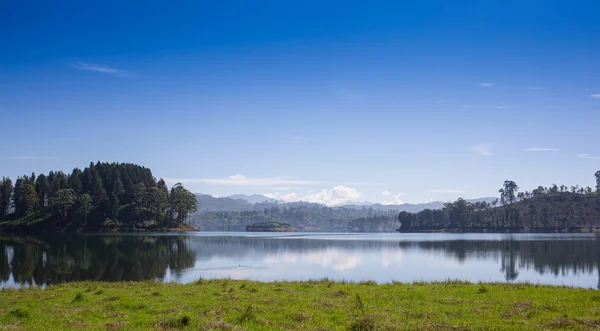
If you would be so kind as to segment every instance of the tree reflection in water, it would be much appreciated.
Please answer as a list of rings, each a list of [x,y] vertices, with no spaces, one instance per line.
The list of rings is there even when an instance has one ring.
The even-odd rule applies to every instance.
[[[178,236],[136,236],[104,235],[60,235],[56,234],[42,239],[31,237],[0,237],[0,276],[2,281],[7,282],[12,274],[15,283],[23,285],[42,284],[51,284],[74,281],[89,280],[118,281],[160,280],[165,276],[167,269],[175,271],[193,267],[195,263],[195,256],[189,247],[189,238]]]
[[[260,256],[263,261],[269,257],[286,256],[302,259],[313,258],[329,252],[337,252],[340,258],[368,253],[379,255],[439,253],[446,259],[455,261],[459,264],[476,260],[498,261],[499,270],[507,281],[519,281],[520,272],[533,271],[540,275],[566,276],[575,275],[592,275],[600,269],[600,234],[589,236],[560,237],[539,235],[521,236],[500,235],[484,240],[477,236],[466,237],[454,236],[439,240],[399,235],[400,240],[353,240],[349,237],[345,240],[325,239],[304,239],[298,234],[294,238],[254,237],[236,235],[226,236],[120,235],[79,235],[53,234],[42,237],[0,236],[0,286],[11,280],[18,285],[47,284],[84,280],[120,281],[165,280],[168,271],[178,275],[189,271],[191,276],[203,276],[195,273],[213,266],[211,261],[220,260],[234,261],[235,265],[246,258]],[[324,263],[324,267],[335,269],[331,264]],[[193,267],[201,267],[193,274]],[[600,289],[600,274],[597,282]],[[349,268],[346,272],[355,272]]]

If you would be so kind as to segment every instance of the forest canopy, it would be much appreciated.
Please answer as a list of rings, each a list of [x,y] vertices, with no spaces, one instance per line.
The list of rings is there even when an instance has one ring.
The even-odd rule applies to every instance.
[[[500,198],[489,203],[483,202],[470,203],[460,197],[456,202],[446,203],[443,209],[434,210],[426,209],[418,213],[400,212],[398,216],[402,232],[420,231],[448,230],[465,232],[484,231],[510,231],[517,232],[538,231],[543,232],[566,231],[600,231],[600,170],[595,173],[596,185],[596,190],[588,187],[557,185],[553,184],[549,187],[540,186],[532,191],[519,192],[519,187],[515,182],[507,180],[499,190]]]
[[[196,196],[178,183],[169,189],[163,179],[156,180],[150,169],[135,164],[123,163],[98,163],[92,163],[82,171],[76,167],[69,175],[59,171],[51,171],[47,175],[43,174],[18,177],[14,183],[10,178],[4,177],[0,183],[0,224],[4,227],[28,227],[48,229],[90,229],[113,228],[164,228],[179,227],[187,223],[191,214],[197,210]]]

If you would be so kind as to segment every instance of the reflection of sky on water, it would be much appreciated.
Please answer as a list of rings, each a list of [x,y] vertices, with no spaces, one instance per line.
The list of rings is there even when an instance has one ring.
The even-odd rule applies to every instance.
[[[373,280],[380,282],[403,281],[436,281],[448,279],[464,279],[473,281],[498,282],[513,281],[561,285],[566,284],[594,288],[598,282],[597,272],[567,271],[555,275],[549,272],[543,273],[533,269],[517,255],[511,260],[504,251],[479,251],[465,252],[461,258],[457,258],[449,251],[424,249],[417,247],[404,248],[397,245],[399,239],[418,242],[462,240],[495,241],[504,240],[510,235],[510,240],[545,241],[565,240],[584,241],[595,240],[593,235],[539,235],[523,234],[517,235],[479,234],[457,235],[423,234],[409,235],[403,238],[396,234],[369,234],[365,235],[313,234],[306,235],[256,234],[247,235],[243,234],[232,234],[241,238],[242,242],[233,244],[230,251],[220,252],[209,245],[200,244],[204,240],[215,235],[202,234],[192,239],[192,248],[197,239],[200,246],[212,253],[208,259],[204,253],[196,262],[195,267],[178,273],[168,273],[166,281],[190,282],[200,278],[218,278],[247,279],[267,281],[286,280],[304,280],[325,278],[354,281]],[[507,276],[510,272],[510,265],[503,266],[503,258],[516,269],[512,276]],[[365,246],[366,241],[373,243]],[[227,246],[226,240],[221,245]]]
[[[451,279],[504,282],[509,281],[592,287],[599,286],[598,267],[600,263],[600,235],[576,234],[396,234],[208,233],[195,233],[190,235],[156,234],[97,235],[53,236],[34,240],[16,237],[0,240],[0,287],[17,287],[32,284],[47,284],[90,279],[111,281],[155,279],[165,281],[192,282],[200,278],[219,278],[248,279],[265,281],[322,279],[326,278],[351,281],[373,280],[379,282],[437,281]]]

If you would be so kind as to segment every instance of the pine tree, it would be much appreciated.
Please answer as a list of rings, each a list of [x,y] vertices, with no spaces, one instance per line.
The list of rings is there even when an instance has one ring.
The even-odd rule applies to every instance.
[[[0,183],[0,220],[4,220],[8,214],[10,209],[11,199],[13,191],[13,186],[12,182],[9,178],[3,177]]]

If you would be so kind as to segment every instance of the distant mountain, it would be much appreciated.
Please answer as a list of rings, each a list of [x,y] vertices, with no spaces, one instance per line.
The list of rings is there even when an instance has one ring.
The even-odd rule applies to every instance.
[[[362,209],[367,209],[371,208],[378,211],[394,211],[401,212],[399,211],[417,212],[426,209],[439,209],[443,207],[443,203],[439,201],[434,201],[436,202],[432,202],[417,204],[412,204],[390,205],[384,205],[377,203],[368,205],[360,204],[362,205],[349,204],[337,207],[339,208]]]
[[[312,206],[320,206],[316,203],[299,201],[295,202],[285,202],[267,197],[259,194],[250,195],[238,194],[227,197],[223,197],[219,198],[204,194],[197,194],[198,207],[199,211],[228,211],[261,210],[265,208],[270,208],[274,206],[285,207]],[[362,209],[367,209],[371,208],[376,211],[382,212],[397,211],[395,212],[405,211],[414,213],[427,209],[442,209],[444,203],[440,201],[435,201],[431,202],[414,204],[388,205],[384,205],[377,203],[363,202],[359,202],[336,206],[331,208]],[[475,199],[467,199],[467,201],[472,203],[485,201],[490,202],[496,198],[486,197]]]
[[[272,203],[277,202],[277,200],[272,198],[269,198],[263,195],[257,194],[250,195],[240,194],[235,194],[227,197],[235,200],[237,199],[241,199],[246,201],[251,204],[263,203],[265,202]]]
[[[224,198],[217,198],[210,195],[202,194],[196,194],[198,205],[198,211],[235,211],[254,210],[254,205],[242,199],[234,199],[226,197]]]
[[[485,202],[489,203],[499,198],[493,197],[482,197],[484,198],[470,199],[466,199],[466,201],[471,203],[482,202],[486,201]]]
[[[383,205],[378,203],[368,204],[346,204],[337,208],[352,208],[356,209],[371,208],[375,210],[384,211],[395,211],[399,212],[402,211],[413,212],[413,213],[421,211],[425,209],[442,209],[445,203],[441,201],[433,201],[431,202],[412,204],[388,205]],[[492,197],[483,197],[485,198],[470,199],[466,199],[466,201],[471,203],[482,202],[490,202],[496,199]]]

